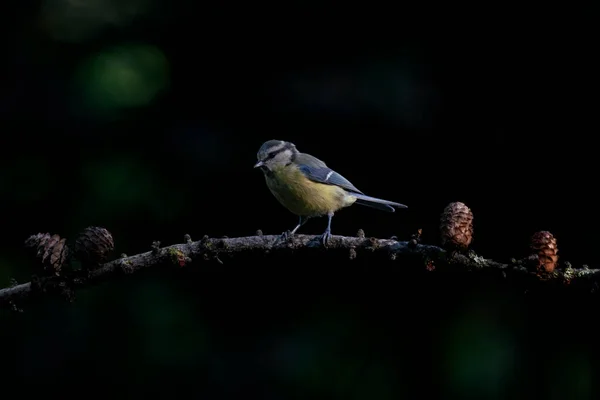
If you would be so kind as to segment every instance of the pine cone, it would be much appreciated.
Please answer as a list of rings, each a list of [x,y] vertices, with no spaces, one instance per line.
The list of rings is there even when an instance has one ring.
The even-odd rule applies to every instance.
[[[110,232],[104,228],[100,227],[88,227],[79,234],[75,242],[75,255],[81,262],[83,267],[87,269],[93,269],[97,267],[107,259],[109,255],[114,249],[114,243],[113,238]]]
[[[440,230],[442,243],[443,248],[454,250],[466,250],[472,241],[473,237],[473,215],[470,209],[462,202],[452,202],[444,210],[441,216]]]
[[[58,276],[60,273],[68,258],[69,252],[68,246],[66,244],[66,239],[61,239],[59,235],[51,235],[48,233],[40,233],[30,236],[25,242],[25,247],[33,251],[34,258],[41,262],[44,271]]]
[[[558,251],[556,238],[548,231],[541,231],[534,234],[531,239],[531,249],[533,253],[538,256],[539,264],[538,268],[546,272],[553,272],[557,265],[558,261]]]

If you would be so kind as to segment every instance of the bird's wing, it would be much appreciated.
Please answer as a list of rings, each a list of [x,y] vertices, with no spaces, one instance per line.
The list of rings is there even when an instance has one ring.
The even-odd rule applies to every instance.
[[[362,192],[355,187],[352,183],[338,173],[327,167],[324,162],[311,155],[301,153],[296,156],[296,162],[301,172],[309,179],[316,182],[338,186],[348,191],[362,194]]]

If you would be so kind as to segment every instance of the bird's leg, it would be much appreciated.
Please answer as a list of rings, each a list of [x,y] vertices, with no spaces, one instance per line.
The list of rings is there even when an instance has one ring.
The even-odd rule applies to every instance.
[[[324,246],[327,246],[327,242],[328,242],[331,236],[331,226],[332,218],[334,214],[333,212],[329,212],[327,215],[328,219],[328,222],[327,227],[325,231],[321,236],[321,240]]]
[[[294,235],[298,229],[306,223],[310,217],[304,216],[300,216],[298,225],[291,231],[291,235]]]
[[[289,240],[296,232],[299,228],[305,224],[310,217],[306,217],[300,216],[299,221],[296,227],[291,231],[285,231],[282,235],[282,239],[285,240]]]

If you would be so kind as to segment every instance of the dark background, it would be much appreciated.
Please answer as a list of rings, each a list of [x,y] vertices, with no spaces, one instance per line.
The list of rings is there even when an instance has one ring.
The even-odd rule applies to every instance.
[[[278,204],[266,188],[260,172],[252,169],[259,146],[268,139],[285,139],[325,161],[367,194],[407,204],[410,208],[391,215],[356,206],[341,212],[333,219],[333,234],[353,235],[361,227],[369,236],[406,238],[422,227],[424,243],[438,244],[437,228],[440,213],[450,201],[464,201],[475,213],[475,252],[502,261],[526,255],[531,234],[547,229],[557,236],[561,259],[599,269],[596,199],[596,54],[590,20],[561,11],[551,18],[543,13],[518,21],[493,13],[480,18],[443,19],[411,24],[413,13],[355,10],[352,18],[340,10],[208,8],[185,2],[48,0],[19,7],[1,17],[5,28],[0,99],[0,209],[2,213],[0,284],[28,280],[33,270],[23,262],[22,243],[31,233],[52,232],[71,239],[84,227],[97,224],[113,232],[117,254],[146,252],[154,239],[166,244],[181,242],[184,234],[234,237],[254,234],[257,228],[274,235],[293,227],[297,219]],[[382,399],[434,395],[468,398],[525,398],[541,391],[549,398],[591,398],[597,367],[594,339],[595,296],[557,293],[536,296],[505,283],[430,274],[410,281],[386,264],[357,267],[341,260],[324,265],[297,259],[255,265],[233,260],[219,269],[176,272],[155,271],[80,291],[74,304],[51,300],[16,315],[3,315],[0,333],[5,341],[5,385],[41,384],[59,388],[66,381],[129,396],[157,394],[157,390],[221,399],[256,395],[264,399],[330,397]],[[308,222],[301,232],[321,234],[326,220]]]

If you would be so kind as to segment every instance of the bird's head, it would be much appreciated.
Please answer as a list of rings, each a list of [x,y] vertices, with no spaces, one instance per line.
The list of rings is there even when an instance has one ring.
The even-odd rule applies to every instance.
[[[278,140],[269,140],[261,146],[257,154],[257,158],[258,162],[254,165],[254,168],[259,168],[264,172],[271,171],[275,167],[287,166],[293,162],[298,152],[294,144],[289,142]]]

